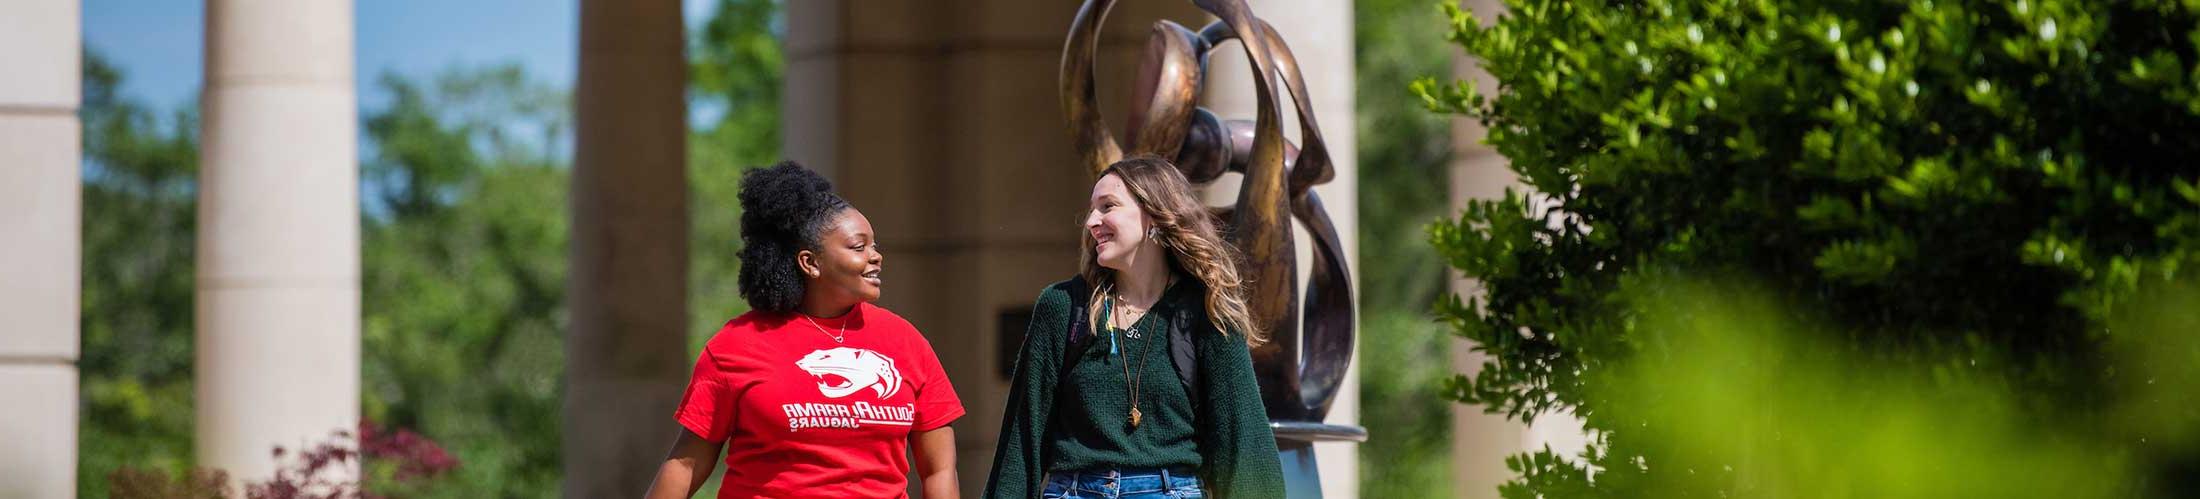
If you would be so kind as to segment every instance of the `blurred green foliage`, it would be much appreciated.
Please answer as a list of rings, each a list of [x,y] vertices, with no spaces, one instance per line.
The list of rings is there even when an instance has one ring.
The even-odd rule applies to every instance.
[[[126,466],[180,474],[193,466],[192,349],[198,124],[195,105],[164,115],[118,93],[123,74],[97,53],[85,52],[82,69],[82,283],[80,322],[82,329],[78,497],[108,498],[108,475]]]
[[[2009,395],[2010,417],[2028,431],[2099,426],[2135,395],[2118,389],[2133,375],[2110,354],[2125,333],[2111,324],[2145,288],[2191,275],[2200,253],[2200,143],[2189,139],[2200,131],[2200,6],[2182,2],[1717,0],[1705,2],[1508,0],[1504,16],[1490,26],[1448,3],[1452,39],[1496,77],[1496,89],[1425,79],[1414,85],[1430,108],[1479,119],[1529,191],[1469,205],[1459,218],[1432,226],[1430,239],[1451,265],[1486,285],[1482,298],[1439,302],[1440,315],[1491,356],[1478,375],[1452,381],[1453,397],[1516,418],[1563,410],[1583,417],[1600,442],[1578,460],[1531,454],[1515,461],[1528,474],[1506,490],[1510,497],[1637,497],[1658,485],[1736,467],[1704,490],[1759,491],[1752,466],[1739,455],[1708,456],[1704,468],[1629,442],[1635,436],[1685,431],[1607,414],[1636,400],[1686,396],[1687,384],[1619,385],[1612,377],[1654,343],[1620,292],[1628,278],[1748,277],[1756,297],[1786,304],[1770,316],[1796,325],[1807,344],[1856,354],[1837,364],[1859,375],[1881,369],[1927,369],[1936,384],[1924,392],[1975,393],[1966,384],[1981,384]],[[2192,455],[2157,451],[2162,442],[2048,435],[2035,443],[2092,456],[2137,456],[2132,483],[2154,483],[2193,468]],[[1868,407],[1903,405],[1902,393],[1834,397],[1816,408],[1879,423]],[[1916,434],[1982,453],[2008,434]],[[1936,479],[1969,479],[1974,468],[1920,470]]]
[[[2191,452],[2200,441],[2200,376],[2200,338],[2190,333],[2200,329],[2199,287],[2184,283],[2151,286],[2108,322],[2117,330],[2107,363],[2134,374],[2128,394],[2099,407],[2103,413],[2139,416],[2096,420],[2040,418],[2017,383],[1960,369],[1969,357],[1922,354],[1896,359],[1839,340],[1772,299],[1758,286],[1669,277],[1630,279],[1617,296],[1636,318],[1632,353],[1587,376],[1599,401],[1599,418],[1623,430],[1607,431],[1604,452],[1638,456],[1647,464],[1604,469],[1591,481],[1563,466],[1526,465],[1544,456],[1514,458],[1530,474],[1525,481],[1504,486],[1505,496],[1670,498],[1711,496],[1925,498],[1962,497],[2041,498],[2182,497],[2186,494],[2144,479],[2152,450]]]
[[[1359,195],[1358,239],[1361,316],[1359,353],[1361,425],[1371,429],[1369,440],[1360,446],[1360,494],[1366,497],[1433,497],[1451,493],[1451,404],[1440,395],[1444,380],[1449,379],[1451,337],[1429,314],[1430,307],[1449,282],[1437,253],[1428,245],[1408,243],[1418,238],[1425,224],[1447,213],[1451,118],[1422,111],[1422,101],[1402,83],[1421,75],[1447,73],[1453,62],[1442,38],[1447,24],[1429,16],[1425,0],[1362,0],[1354,3],[1357,155]]]
[[[382,424],[414,430],[443,444],[462,464],[433,483],[403,490],[410,497],[545,497],[558,495],[562,379],[570,118],[567,90],[539,82],[515,65],[450,68],[426,80],[386,74],[379,81],[389,103],[362,113],[362,417]],[[123,75],[96,54],[86,54],[84,69],[84,355],[79,497],[109,497],[109,475],[127,466],[182,476],[192,467],[193,260],[197,159],[195,104],[166,118],[116,93]],[[771,0],[719,0],[714,16],[691,36],[691,102],[715,118],[692,120],[689,160],[693,217],[690,343],[697,347],[724,321],[746,310],[735,289],[738,174],[748,166],[768,163],[778,155],[778,3]],[[665,446],[678,431],[667,415]]]

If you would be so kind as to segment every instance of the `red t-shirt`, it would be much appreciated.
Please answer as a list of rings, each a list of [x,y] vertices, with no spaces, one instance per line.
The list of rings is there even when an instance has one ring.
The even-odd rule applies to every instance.
[[[901,317],[870,304],[861,304],[843,317],[828,319],[789,313],[749,312],[728,322],[704,347],[675,418],[682,426],[710,441],[728,443],[720,498],[789,497],[906,498],[909,434],[944,427],[965,412],[927,339]],[[834,341],[845,324],[844,343]]]

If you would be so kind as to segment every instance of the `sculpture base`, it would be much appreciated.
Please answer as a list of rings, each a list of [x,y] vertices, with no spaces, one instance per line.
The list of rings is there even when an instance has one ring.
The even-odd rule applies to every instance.
[[[1314,450],[1313,443],[1323,441],[1343,441],[1364,442],[1368,435],[1363,427],[1292,421],[1271,421],[1271,428],[1276,436],[1288,499],[1318,499],[1323,497],[1319,470]]]
[[[1297,447],[1279,447],[1280,459],[1285,480],[1286,499],[1320,499],[1323,495],[1315,453],[1311,444],[1300,442]]]

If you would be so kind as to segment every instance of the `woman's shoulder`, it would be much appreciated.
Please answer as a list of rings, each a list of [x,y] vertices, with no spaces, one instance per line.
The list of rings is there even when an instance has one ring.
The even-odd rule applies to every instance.
[[[1055,282],[1044,288],[1035,302],[1035,308],[1043,310],[1054,307],[1066,310],[1074,298],[1089,294],[1090,286],[1081,276],[1073,276],[1067,279]]]
[[[1072,304],[1089,296],[1089,288],[1081,277],[1074,277],[1053,283],[1042,289],[1032,307],[1027,335],[1052,338],[1067,334],[1073,320]],[[1050,352],[1060,341],[1027,342],[1027,348],[1038,348],[1037,352]]]
[[[748,350],[742,346],[762,340],[762,336],[784,325],[788,319],[785,314],[751,310],[724,322],[705,344],[705,352],[730,352]]]
[[[778,329],[793,319],[793,314],[784,312],[772,312],[760,310],[750,310],[727,321],[720,329],[720,333],[757,333],[766,332]]]

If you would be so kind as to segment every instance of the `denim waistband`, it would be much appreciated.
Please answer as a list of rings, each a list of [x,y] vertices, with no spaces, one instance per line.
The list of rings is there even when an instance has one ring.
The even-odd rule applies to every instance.
[[[1047,483],[1075,490],[1098,491],[1120,494],[1131,494],[1155,492],[1200,487],[1196,471],[1183,468],[1125,468],[1120,469],[1061,471],[1050,473],[1047,478]]]

